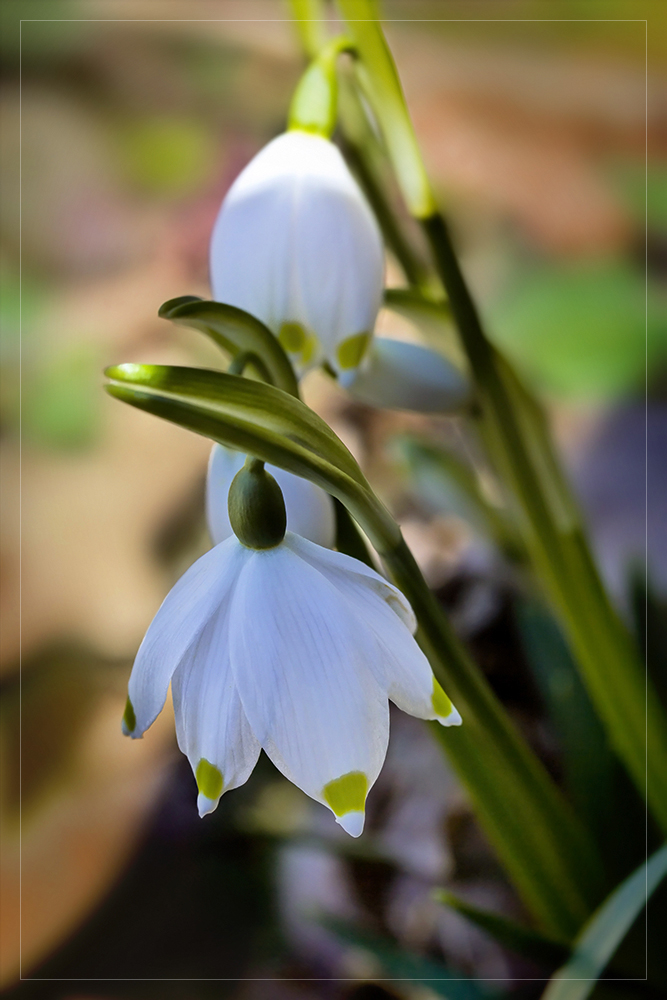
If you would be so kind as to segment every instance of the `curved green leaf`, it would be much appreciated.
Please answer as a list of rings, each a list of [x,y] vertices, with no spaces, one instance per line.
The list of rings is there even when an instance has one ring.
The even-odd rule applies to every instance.
[[[107,369],[106,374],[113,382],[105,388],[110,394],[136,407],[157,415],[233,448],[243,451],[312,481],[345,503],[370,534],[380,550],[400,538],[400,533],[392,518],[374,494],[350,452],[322,419],[299,400],[277,388],[237,376],[211,370],[149,365],[127,364]]]
[[[158,315],[180,325],[197,329],[211,337],[218,345],[233,356],[242,351],[251,353],[259,358],[265,367],[266,373],[258,372],[263,378],[268,373],[271,383],[294,396],[298,396],[298,384],[291,365],[276,337],[260,320],[241,309],[227,304],[200,299],[194,296],[183,296],[166,301],[160,308]]]
[[[389,938],[358,927],[349,921],[334,917],[321,917],[319,923],[332,932],[342,941],[369,953],[377,960],[391,980],[399,982],[422,983],[436,995],[452,1000],[490,1000],[501,995],[498,991],[461,973],[434,959],[406,951]]]
[[[435,890],[434,897],[440,902],[449,906],[487,933],[504,947],[538,964],[551,969],[568,959],[571,952],[570,946],[564,941],[529,929],[499,914],[481,909],[468,903],[446,890]]]
[[[667,845],[664,845],[615,889],[584,927],[576,942],[572,958],[552,978],[541,1000],[584,1000],[591,993],[608,962],[657,887],[667,873]]]

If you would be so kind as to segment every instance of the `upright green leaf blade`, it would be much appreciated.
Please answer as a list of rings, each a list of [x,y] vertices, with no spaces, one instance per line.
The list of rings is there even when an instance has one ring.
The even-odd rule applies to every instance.
[[[607,899],[587,923],[577,940],[572,957],[552,978],[541,1000],[584,1000],[592,991],[610,959],[653,893],[667,873],[667,845],[664,845],[622,883]]]
[[[561,629],[542,602],[527,599],[516,603],[515,615],[526,656],[558,735],[561,749],[564,784],[577,810],[597,836],[605,857],[607,849],[612,855],[619,851],[617,836],[625,818],[615,816],[615,780],[618,764],[581,680]],[[631,862],[622,854],[626,866],[619,876],[625,875]],[[637,860],[645,854],[643,849]]]

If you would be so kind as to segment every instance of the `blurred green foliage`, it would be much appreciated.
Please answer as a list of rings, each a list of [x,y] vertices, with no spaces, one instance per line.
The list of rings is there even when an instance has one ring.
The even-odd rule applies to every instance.
[[[398,948],[393,940],[338,918],[324,918],[321,922],[341,940],[369,954],[380,964],[383,974],[396,981],[396,985],[406,982],[421,984],[438,997],[444,997],[448,1000],[491,1000],[502,995],[502,991],[451,969],[443,963]]]
[[[217,166],[218,159],[215,141],[205,124],[191,117],[153,116],[122,123],[116,133],[122,167],[130,183],[153,195],[180,196],[195,192],[199,187],[209,181]]]
[[[431,30],[445,37],[482,39],[503,44],[527,41],[545,48],[559,48],[580,49],[588,53],[599,51],[621,53],[644,65],[647,49],[650,57],[664,57],[667,52],[667,7],[659,0],[580,0],[477,0],[472,6],[469,0],[382,0],[383,15],[386,19],[433,20]],[[649,19],[648,30],[645,20]]]
[[[658,300],[660,292],[652,283],[646,288],[643,271],[631,262],[621,259],[592,259],[588,261],[565,261],[527,267],[513,280],[492,312],[491,326],[498,343],[522,371],[544,391],[562,397],[603,400],[643,391],[646,366],[652,371],[667,363],[667,325]]]
[[[98,384],[102,358],[94,346],[86,343],[75,345],[33,367],[25,381],[22,402],[22,427],[27,441],[42,447],[70,449],[86,448],[95,442],[99,428],[100,405]]]
[[[38,60],[42,67],[66,56],[77,49],[88,31],[80,3],[75,0],[6,0],[0,6],[0,52],[7,65],[15,64],[19,59],[19,54],[29,62]]]

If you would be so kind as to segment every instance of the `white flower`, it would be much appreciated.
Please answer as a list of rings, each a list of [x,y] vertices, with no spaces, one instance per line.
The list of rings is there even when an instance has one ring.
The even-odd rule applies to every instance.
[[[370,340],[382,299],[384,263],[382,238],[375,218],[337,148],[325,138],[294,129],[278,137],[263,148],[237,178],[225,198],[213,230],[210,257],[211,285],[216,300],[239,307],[261,319],[275,333],[300,373],[327,360],[338,373],[355,371]]]
[[[288,532],[281,543],[263,551],[245,547],[234,535],[208,552],[187,571],[164,600],[139,649],[130,680],[124,732],[139,738],[161,712],[171,680],[179,746],[189,759],[199,787],[198,807],[201,816],[215,809],[222,793],[247,781],[262,747],[280,771],[312,798],[330,807],[340,825],[354,837],[362,833],[366,794],[376,779],[386,755],[389,731],[388,699],[412,715],[449,725],[461,723],[459,714],[435,680],[426,659],[413,638],[415,617],[402,594],[366,565]]]
[[[332,548],[335,541],[335,518],[333,502],[328,494],[308,480],[267,464],[266,469],[275,479],[281,489],[285,503],[288,529],[324,547]],[[216,544],[228,538],[232,533],[228,509],[228,494],[233,479],[243,466],[246,455],[214,443],[211,453],[208,467],[206,497],[207,522],[212,540]]]
[[[420,412],[450,412],[459,410],[471,397],[471,388],[468,379],[450,362],[438,353],[417,344],[390,339],[376,337],[361,366],[346,386],[350,395],[361,402],[380,408],[414,410]]]

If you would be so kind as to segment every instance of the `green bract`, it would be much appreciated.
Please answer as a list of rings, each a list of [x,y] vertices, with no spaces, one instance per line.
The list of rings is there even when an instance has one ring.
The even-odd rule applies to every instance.
[[[326,139],[330,138],[336,126],[338,95],[338,84],[336,72],[336,60],[341,53],[352,49],[352,44],[345,36],[333,40],[323,48],[313,60],[300,80],[291,103],[288,121],[288,129],[299,129],[319,135]]]
[[[236,449],[310,480],[341,500],[355,516],[381,553],[400,541],[400,532],[393,519],[375,495],[349,451],[321,418],[301,402],[277,388],[240,377],[210,370],[150,365],[126,364],[107,369],[106,373],[113,383],[106,387],[109,393],[126,402]]]
[[[183,296],[166,301],[159,310],[159,316],[181,325],[200,330],[212,338],[217,344],[234,357],[241,352],[253,354],[256,359],[252,363],[260,377],[294,396],[298,395],[297,382],[291,365],[279,343],[270,330],[257,318],[237,307],[213,301],[206,301],[193,296]]]

